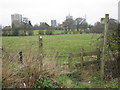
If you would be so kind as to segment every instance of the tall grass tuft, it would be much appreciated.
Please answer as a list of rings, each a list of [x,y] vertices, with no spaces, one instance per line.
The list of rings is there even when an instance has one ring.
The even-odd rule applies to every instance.
[[[46,57],[43,58],[43,72],[41,75],[39,68],[40,61],[38,57],[39,56],[33,56],[32,51],[30,51],[28,56],[23,56],[23,60],[22,64],[19,60],[19,56],[18,52],[16,55],[14,55],[3,52],[2,59],[2,84],[3,82],[2,87],[5,88],[33,88],[37,79],[41,77],[42,77],[42,74],[44,77],[44,73],[48,72],[48,73],[51,77],[52,79],[53,77],[53,81],[57,81],[56,80],[54,76],[58,74],[56,66],[55,58],[56,60],[55,54],[54,56],[50,58]]]

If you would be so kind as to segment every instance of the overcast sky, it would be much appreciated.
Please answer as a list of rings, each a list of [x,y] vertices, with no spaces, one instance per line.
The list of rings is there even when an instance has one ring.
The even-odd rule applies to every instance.
[[[0,25],[11,25],[11,14],[18,13],[23,15],[21,16],[28,17],[32,24],[39,24],[41,22],[47,22],[49,25],[52,19],[56,19],[58,23],[62,23],[66,18],[67,15],[69,14],[73,16],[73,19],[76,19],[78,17],[85,17],[86,14],[87,21],[89,24],[93,24],[97,21],[101,21],[100,20],[106,13],[110,14],[110,17],[113,18],[117,19],[118,17],[118,1],[120,1],[120,0],[0,0],[0,12],[1,10],[0,17]]]

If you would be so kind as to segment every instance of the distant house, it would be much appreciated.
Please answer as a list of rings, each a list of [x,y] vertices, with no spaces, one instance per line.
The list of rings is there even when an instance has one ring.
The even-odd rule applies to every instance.
[[[5,30],[10,30],[11,28],[11,26],[6,26],[2,29]]]

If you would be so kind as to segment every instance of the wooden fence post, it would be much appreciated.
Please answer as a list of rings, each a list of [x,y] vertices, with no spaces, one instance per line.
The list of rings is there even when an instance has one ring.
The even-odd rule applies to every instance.
[[[99,48],[97,48],[97,61],[100,61],[101,56],[101,52]]]
[[[71,65],[72,53],[70,53],[68,58],[69,58],[68,62],[68,66],[71,72]]]
[[[20,51],[19,54],[19,59],[22,64],[23,62],[23,58],[22,51]]]
[[[84,57],[83,59],[84,55],[84,49],[82,47],[80,51],[82,52],[80,52],[81,62],[80,60],[81,64],[81,69],[83,69],[83,63]]]
[[[57,51],[55,58],[57,58],[56,61],[56,67],[59,67],[58,60],[58,56],[59,52]]]
[[[100,70],[100,64],[101,56],[101,52],[99,48],[97,48],[97,65],[96,69],[99,70]]]
[[[43,59],[42,54],[42,45],[43,47],[42,37],[43,36],[39,35],[39,54],[40,66],[40,70],[39,68],[41,75],[43,71],[43,64],[42,57]]]
[[[108,28],[109,18],[109,14],[105,14],[105,18],[100,19],[103,21],[104,21],[105,25],[104,36],[103,48],[102,53],[101,65],[101,69],[100,74],[102,81],[104,78],[104,73],[105,59],[105,54],[106,48],[107,34]]]

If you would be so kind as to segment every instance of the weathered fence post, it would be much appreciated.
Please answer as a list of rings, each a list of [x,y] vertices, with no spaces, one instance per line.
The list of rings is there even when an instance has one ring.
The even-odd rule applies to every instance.
[[[100,74],[102,81],[104,78],[104,73],[105,59],[105,54],[106,48],[107,34],[108,28],[109,18],[109,14],[105,14],[105,18],[100,19],[105,23],[104,37],[103,48],[102,53],[101,66],[101,70],[100,72],[101,76]]]
[[[42,75],[43,68],[43,66],[42,57],[43,59],[42,54],[42,45],[43,47],[42,37],[43,36],[39,35],[39,54],[40,66],[40,72]]]
[[[71,72],[71,65],[72,53],[70,53],[68,58],[69,58],[68,62],[68,66]]]
[[[19,54],[19,59],[22,64],[23,62],[23,58],[22,51],[20,51]]]
[[[99,48],[97,48],[97,61],[100,61],[101,56],[101,52]]]
[[[57,51],[55,58],[57,58],[56,61],[56,67],[58,67],[59,66],[58,61],[58,56],[59,52]]]
[[[81,64],[81,69],[83,69],[83,63],[84,57],[83,59],[84,55],[83,56],[84,52],[84,49],[82,47],[80,51],[82,52],[80,52],[81,62],[80,60]]]
[[[100,48],[97,48],[97,65],[96,69],[99,70],[100,70],[100,65],[101,57],[101,53]]]

